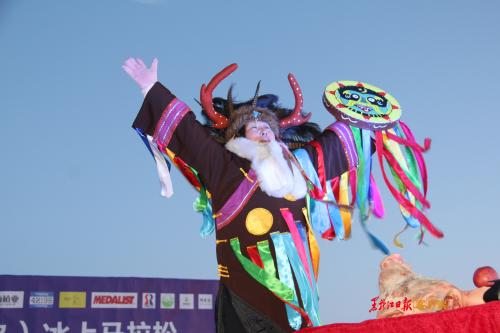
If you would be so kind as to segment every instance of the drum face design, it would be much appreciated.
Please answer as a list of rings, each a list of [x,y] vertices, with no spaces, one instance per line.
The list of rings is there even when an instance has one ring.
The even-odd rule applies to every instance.
[[[325,90],[323,100],[326,108],[339,120],[358,127],[375,130],[380,130],[393,127],[399,119],[401,115],[401,110],[399,104],[394,97],[377,87],[364,83],[353,81],[338,81],[328,85]]]

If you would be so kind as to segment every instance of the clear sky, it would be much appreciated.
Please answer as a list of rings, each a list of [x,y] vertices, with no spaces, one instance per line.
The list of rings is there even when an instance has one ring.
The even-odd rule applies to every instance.
[[[490,265],[500,271],[500,152],[498,134],[500,78],[500,2],[493,0],[402,1],[398,0],[231,1],[127,0],[46,1],[0,0],[0,161],[0,274],[166,277],[217,279],[214,238],[201,239],[198,234],[201,218],[191,209],[196,193],[176,170],[173,174],[175,196],[168,200],[161,197],[154,164],[145,147],[130,126],[143,99],[139,90],[120,67],[126,57],[159,58],[159,79],[197,112],[198,87],[226,65],[236,61],[241,67],[214,94],[224,96],[230,83],[236,83],[235,93],[241,100],[252,97],[257,80],[262,80],[261,92],[279,94],[282,104],[290,106],[294,101],[285,75],[293,71],[305,96],[304,110],[313,112],[313,120],[326,127],[333,119],[320,102],[324,86],[336,80],[359,80],[381,87],[393,94],[402,105],[404,118],[421,142],[426,135],[433,139],[433,147],[426,155],[430,184],[428,196],[433,206],[427,215],[446,235],[441,241],[427,235],[428,247],[415,244],[413,230],[403,235],[404,249],[398,250],[420,274],[449,280],[464,289],[472,288],[472,274],[477,266]],[[319,283],[323,323],[360,321],[369,318],[370,299],[377,295],[378,264],[384,256],[371,248],[357,221],[350,241],[320,241],[322,252]],[[383,191],[388,217],[371,221],[371,229],[395,249],[391,242],[404,223],[388,191]]]

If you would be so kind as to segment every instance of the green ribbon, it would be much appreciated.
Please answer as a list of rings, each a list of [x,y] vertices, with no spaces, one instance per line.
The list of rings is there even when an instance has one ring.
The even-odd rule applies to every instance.
[[[201,180],[197,171],[193,168],[189,167],[191,171],[196,178],[200,186],[199,196],[193,203],[193,208],[197,213],[202,213],[203,217],[203,221],[200,230],[200,234],[203,238],[213,233],[215,229],[215,221],[213,218],[213,214],[211,205],[208,199],[207,191],[205,186]]]
[[[357,196],[357,202],[361,217],[362,222],[366,221],[368,217],[368,207],[367,202],[368,192],[364,189],[368,188],[366,183],[365,174],[366,162],[364,156],[365,155],[363,150],[361,134],[361,129],[351,126],[352,131],[355,143],[358,156],[357,179],[357,190],[356,188]]]
[[[285,246],[282,237],[277,233],[272,233],[271,236],[274,246],[279,276],[281,281],[294,291],[294,296],[293,305],[298,307],[299,305],[295,289],[294,280],[291,268],[286,252]],[[291,307],[291,306],[287,304],[285,305],[288,321],[291,327],[296,330],[300,329],[302,322],[301,314]]]
[[[283,283],[277,278],[274,270],[274,275],[272,275],[264,269],[262,269],[242,254],[239,239],[237,238],[230,239],[230,245],[238,260],[249,275],[279,297],[288,302],[293,303],[294,299],[294,291]],[[265,249],[265,247],[269,248],[268,241],[264,241],[268,245],[260,245],[261,248]],[[266,268],[264,258],[262,258],[264,264]],[[260,249],[258,246],[259,252],[260,254]],[[274,267],[274,262],[272,264]]]
[[[261,241],[257,243],[257,248],[260,256],[263,263],[264,269],[270,276],[276,276],[276,269],[274,263],[273,257],[272,257],[269,245],[269,243],[266,239],[265,241]]]

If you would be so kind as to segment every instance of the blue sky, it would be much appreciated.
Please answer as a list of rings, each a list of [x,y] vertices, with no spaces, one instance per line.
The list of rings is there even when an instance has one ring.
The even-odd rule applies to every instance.
[[[399,251],[420,274],[448,280],[465,289],[472,288],[472,273],[477,266],[490,265],[500,270],[500,219],[497,212],[500,201],[500,152],[497,128],[500,67],[500,2],[492,0],[464,1],[355,1],[177,1],[169,0],[47,1],[1,0],[0,5],[1,76],[0,83],[0,147],[2,154],[0,169],[0,274],[166,277],[216,279],[215,239],[199,239],[200,218],[191,209],[196,194],[176,170],[173,174],[175,196],[168,200],[161,197],[154,165],[145,148],[130,126],[142,101],[141,93],[120,67],[127,56],[141,57],[147,61],[159,57],[159,79],[196,111],[200,85],[229,63],[238,62],[240,69],[218,88],[215,94],[224,96],[230,83],[236,83],[234,94],[244,100],[252,96],[257,80],[262,80],[261,92],[278,94],[284,106],[294,103],[286,75],[293,71],[304,92],[304,110],[313,112],[313,120],[325,127],[334,119],[322,106],[321,95],[326,84],[339,80],[360,80],[386,89],[400,101],[404,118],[421,142],[428,135],[434,142],[426,157],[430,182],[428,198],[433,206],[427,215],[446,235],[441,241],[427,236],[428,247],[416,245],[411,231],[401,237],[406,246]],[[319,283],[323,323],[359,321],[373,317],[368,313],[371,298],[377,295],[378,265],[383,255],[372,249],[357,222],[351,240],[343,242],[320,241],[322,252]],[[388,243],[403,226],[403,221],[388,191],[383,191],[388,214],[383,221],[373,220],[370,228]]]

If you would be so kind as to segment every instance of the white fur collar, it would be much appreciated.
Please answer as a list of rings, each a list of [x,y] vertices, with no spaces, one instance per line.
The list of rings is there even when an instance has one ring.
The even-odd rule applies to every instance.
[[[255,170],[259,183],[260,188],[270,196],[282,198],[286,195],[291,195],[297,199],[302,198],[307,194],[307,185],[301,173],[293,162],[292,165],[293,173],[290,169],[287,162],[284,157],[282,149],[288,149],[275,141],[268,143],[261,143],[242,137],[238,137],[230,140],[226,143],[226,148],[240,157],[248,159],[251,163],[251,167]]]

